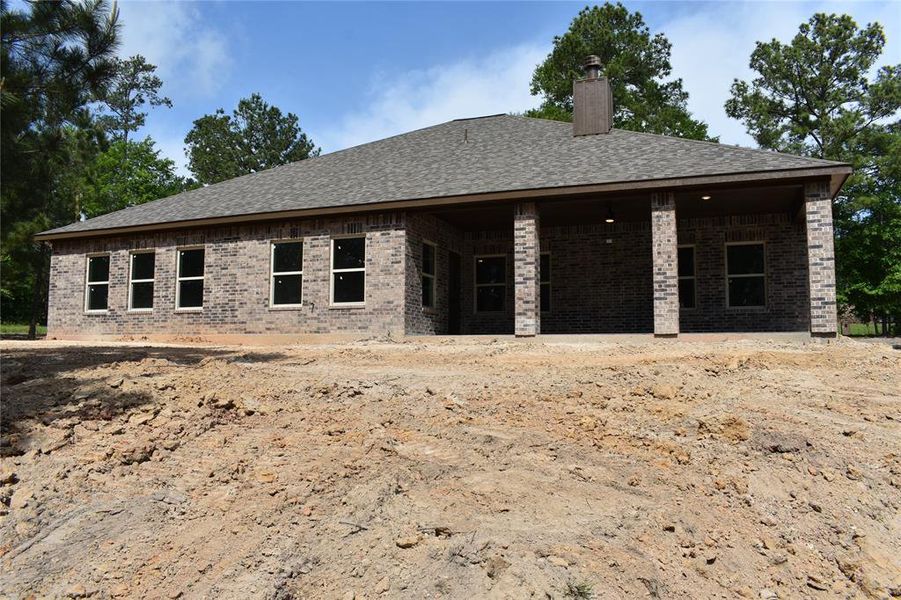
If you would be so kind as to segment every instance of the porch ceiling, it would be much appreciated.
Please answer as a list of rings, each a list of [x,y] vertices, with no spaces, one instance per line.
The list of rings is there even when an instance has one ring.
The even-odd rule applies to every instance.
[[[803,201],[803,187],[799,184],[734,188],[702,188],[676,193],[677,218],[772,213],[797,213]],[[557,199],[539,200],[541,225],[550,226],[603,223],[611,209],[617,222],[649,221],[650,217],[650,198],[648,193],[608,196],[598,195]],[[463,231],[503,230],[512,227],[513,202],[498,204],[452,208],[431,212],[437,216]],[[704,196],[711,197],[705,201]]]

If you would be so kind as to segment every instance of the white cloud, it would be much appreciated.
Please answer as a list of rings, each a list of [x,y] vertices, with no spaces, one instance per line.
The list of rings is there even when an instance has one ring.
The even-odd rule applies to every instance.
[[[699,5],[696,13],[663,24],[660,28],[673,44],[672,60],[674,77],[681,77],[689,94],[689,107],[695,117],[705,120],[710,126],[711,134],[720,136],[721,142],[753,146],[754,142],[739,121],[728,118],[723,107],[730,95],[729,90],[734,78],[749,80],[755,76],[748,65],[756,41],[768,41],[774,37],[787,44],[797,32],[799,25],[807,20],[816,12],[850,13],[861,27],[876,20],[885,27],[888,43],[879,64],[899,63],[899,47],[896,41],[901,35],[901,21],[897,3],[822,3],[756,2],[751,3],[724,3],[717,5]]]
[[[179,95],[191,94],[201,96],[210,96],[220,89],[226,78],[232,62],[224,34],[208,25],[203,19],[197,6],[180,2],[159,2],[128,1],[120,3],[120,19],[123,24],[122,43],[119,54],[124,57],[141,54],[151,63],[158,67],[157,74],[164,80],[164,91],[171,96],[176,89]]]
[[[498,51],[484,57],[395,74],[378,73],[373,76],[370,92],[364,100],[365,105],[342,118],[334,128],[315,133],[313,137],[329,152],[454,119],[515,111],[522,111],[539,105],[539,99],[529,94],[529,83],[534,68],[547,54],[549,48],[535,45],[523,45]]]

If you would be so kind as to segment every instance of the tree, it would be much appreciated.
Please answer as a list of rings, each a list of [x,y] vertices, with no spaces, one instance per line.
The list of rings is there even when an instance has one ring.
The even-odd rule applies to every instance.
[[[859,315],[901,315],[901,157],[901,65],[878,67],[873,78],[868,77],[882,53],[886,38],[878,22],[860,29],[850,16],[818,13],[801,26],[789,45],[777,40],[757,43],[749,64],[758,75],[750,82],[735,80],[725,107],[728,116],[741,120],[760,147],[850,163],[855,171],[833,204],[839,301],[850,304]]]
[[[318,155],[320,151],[300,128],[298,118],[294,113],[283,114],[280,109],[265,102],[259,94],[254,94],[249,98],[242,99],[230,117],[221,107],[212,115],[206,115],[195,121],[185,140],[189,161],[189,167],[199,183],[210,184]]]
[[[128,149],[129,134],[144,126],[147,113],[141,109],[144,105],[173,107],[170,98],[158,94],[163,82],[155,73],[157,67],[146,62],[143,56],[137,55],[126,59],[115,59],[115,76],[110,86],[104,93],[102,99],[105,111],[97,120],[114,138],[125,142],[123,148]]]
[[[118,11],[105,0],[50,2],[29,2],[24,9],[11,9],[5,0],[0,0],[0,151],[0,258],[3,266],[2,307],[4,318],[30,318],[32,336],[45,300],[49,257],[46,245],[33,243],[32,234],[71,221],[75,216],[75,200],[65,184],[69,167],[81,159],[72,146],[89,147],[94,133],[87,106],[100,96],[113,77],[118,33]]]
[[[529,111],[525,115],[567,121],[572,119],[573,103],[572,94],[573,80],[583,76],[581,67],[587,55],[598,55],[612,86],[615,107],[614,126],[626,129],[698,139],[708,139],[707,124],[691,117],[686,105],[688,94],[683,88],[681,79],[667,80],[673,70],[670,62],[671,44],[661,32],[652,36],[639,11],[632,13],[622,5],[607,2],[601,6],[587,7],[581,10],[572,22],[567,32],[554,38],[553,49],[544,62],[537,67],[531,80],[531,94],[544,96],[540,109]]]
[[[175,173],[175,163],[171,160],[162,157],[150,137],[140,142],[120,140],[112,143],[108,149],[96,155],[86,168],[79,183],[83,193],[79,210],[87,219],[175,194],[189,188],[191,184]]]

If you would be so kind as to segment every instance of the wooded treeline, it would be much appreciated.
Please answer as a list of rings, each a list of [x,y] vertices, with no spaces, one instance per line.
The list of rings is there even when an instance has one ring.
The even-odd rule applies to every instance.
[[[3,322],[45,321],[50,249],[32,239],[37,232],[245,174],[318,155],[319,150],[300,128],[298,116],[267,104],[258,93],[241,100],[230,115],[222,109],[196,119],[184,142],[192,178],[178,176],[174,162],[162,156],[150,137],[136,140],[151,111],[173,106],[161,92],[163,82],[143,56],[117,57],[122,25],[116,8],[106,0],[32,2],[15,9],[0,0],[0,121],[0,306]],[[818,13],[809,18],[790,42],[758,42],[749,62],[756,76],[750,81],[735,80],[725,112],[743,123],[761,148],[851,163],[856,171],[834,203],[839,304],[853,311],[862,319],[898,323],[901,305],[901,65],[879,65],[886,38],[878,22],[859,27],[850,16]],[[615,127],[713,141],[706,123],[690,114],[681,79],[672,77],[671,44],[663,33],[651,33],[641,14],[614,3],[581,9],[565,33],[554,38],[552,51],[534,72],[530,89],[543,103],[527,115],[571,121],[573,79],[579,76],[585,55],[598,55],[613,86],[616,102]]]

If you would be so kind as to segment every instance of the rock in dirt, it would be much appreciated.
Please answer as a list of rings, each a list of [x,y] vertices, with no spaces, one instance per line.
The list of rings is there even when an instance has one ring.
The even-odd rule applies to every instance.
[[[396,545],[400,548],[404,549],[411,548],[417,545],[420,541],[419,536],[415,535],[407,536],[400,537],[395,540]]]
[[[770,453],[796,453],[808,448],[809,442],[802,435],[780,432],[769,431],[763,432],[756,438],[756,445],[761,449]]]

